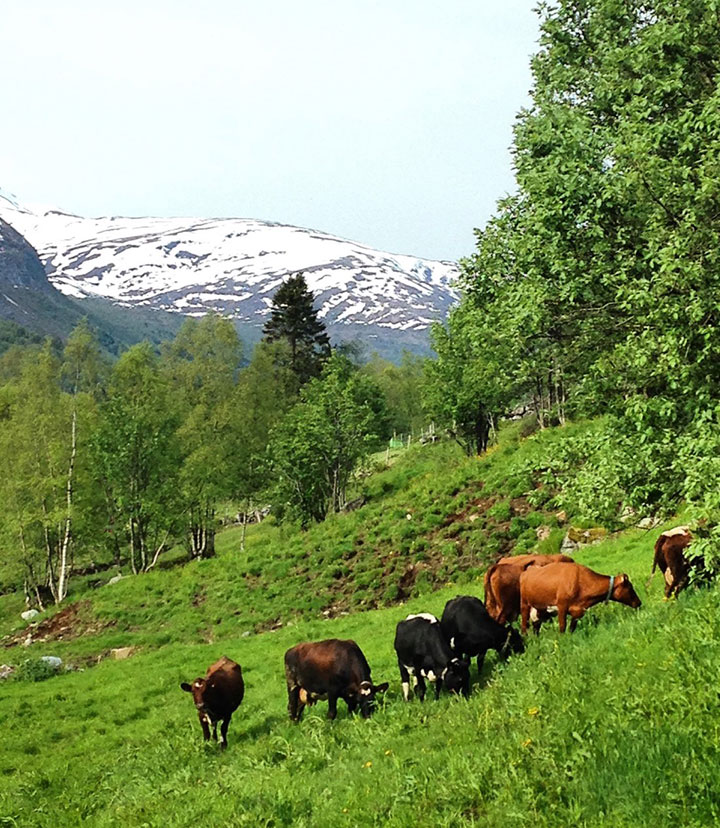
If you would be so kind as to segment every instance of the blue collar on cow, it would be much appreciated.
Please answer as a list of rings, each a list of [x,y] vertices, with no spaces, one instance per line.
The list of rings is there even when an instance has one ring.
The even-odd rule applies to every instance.
[[[610,580],[609,582],[609,586],[607,594],[605,598],[605,603],[606,603],[610,600],[614,586],[615,578],[615,576],[609,576]]]

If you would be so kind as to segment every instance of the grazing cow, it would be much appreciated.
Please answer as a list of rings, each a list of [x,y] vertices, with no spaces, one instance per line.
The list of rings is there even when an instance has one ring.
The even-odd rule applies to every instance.
[[[527,554],[502,558],[487,570],[484,580],[485,598],[485,605],[491,617],[501,625],[514,622],[520,614],[520,592],[519,583],[522,572],[530,566],[542,567],[549,564],[562,562],[573,563],[573,559],[565,555],[558,554],[550,555]]]
[[[217,741],[217,722],[222,721],[220,743],[221,749],[227,748],[227,732],[233,714],[244,698],[244,684],[240,665],[224,656],[208,668],[205,678],[199,677],[191,684],[184,682],[180,685],[182,690],[192,693],[205,740],[210,739],[210,725],[213,729],[213,739]]]
[[[490,649],[494,649],[505,660],[511,652],[519,653],[524,650],[522,638],[513,627],[499,624],[491,618],[484,604],[478,598],[471,596],[457,596],[446,603],[440,623],[442,631],[451,648],[460,658],[477,656],[477,673],[481,672],[485,654]]]
[[[424,700],[426,689],[425,678],[435,685],[435,698],[438,699],[443,683],[451,693],[461,692],[466,698],[469,694],[469,662],[457,657],[453,652],[436,617],[428,613],[416,615],[410,615],[397,625],[394,646],[397,654],[404,699],[408,702],[410,689],[410,676],[412,676],[416,693],[421,701]]]
[[[299,722],[306,705],[312,705],[320,700],[328,700],[328,718],[334,720],[337,713],[337,700],[343,698],[351,715],[359,706],[362,717],[368,718],[374,709],[376,694],[387,690],[388,682],[377,685],[372,684],[370,667],[363,653],[355,641],[331,639],[326,641],[300,643],[285,652],[285,670],[288,694],[288,711],[292,721]]]
[[[691,568],[702,564],[702,558],[698,556],[691,559],[687,558],[684,551],[691,543],[693,538],[687,527],[681,526],[663,532],[657,539],[654,550],[654,558],[650,581],[658,567],[663,574],[665,582],[665,598],[669,599],[674,592],[675,596],[688,585]]]
[[[626,574],[611,576],[599,574],[580,564],[563,562],[549,564],[543,567],[529,566],[520,576],[521,610],[521,630],[524,635],[533,611],[538,614],[532,619],[536,622],[536,631],[551,611],[557,611],[560,633],[565,631],[567,614],[571,616],[570,632],[574,630],[578,621],[587,609],[599,603],[611,600],[636,608],[640,606],[641,602]]]

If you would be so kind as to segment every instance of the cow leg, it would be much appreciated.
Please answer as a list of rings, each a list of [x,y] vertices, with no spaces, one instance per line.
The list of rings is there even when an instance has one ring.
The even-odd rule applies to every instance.
[[[481,674],[484,662],[484,658],[486,654],[486,651],[480,651],[477,656],[477,667],[478,675]]]
[[[292,721],[299,722],[301,718],[305,705],[300,700],[300,687],[296,686],[292,687],[288,686],[288,711]]]
[[[523,601],[521,608],[521,632],[524,636],[527,634],[528,624],[530,616],[531,606],[527,603]]]
[[[560,633],[564,633],[566,629],[566,621],[568,609],[567,606],[562,605],[558,605],[558,625]]]
[[[328,696],[328,719],[333,720],[336,718],[337,712],[337,696],[330,694]]]
[[[223,750],[227,748],[227,733],[231,718],[231,713],[227,718],[223,720],[221,724],[220,741],[220,748]]]
[[[344,699],[347,705],[349,715],[353,715],[357,708],[358,703],[356,699],[351,696],[345,696]]]
[[[424,701],[426,690],[426,686],[425,679],[418,670],[415,677],[417,682],[415,689],[415,691],[420,701]]]
[[[439,676],[434,682],[435,698],[436,702],[439,698],[442,685],[442,680]]]
[[[403,663],[399,659],[398,661],[399,669],[401,677],[403,697],[406,702],[409,700],[410,690],[410,675],[407,669]]]
[[[218,741],[217,734],[217,721],[213,721],[213,727],[212,736],[214,741]]]
[[[203,732],[204,740],[207,741],[210,739],[210,731],[208,723],[206,714],[202,712],[198,712],[199,719]]]

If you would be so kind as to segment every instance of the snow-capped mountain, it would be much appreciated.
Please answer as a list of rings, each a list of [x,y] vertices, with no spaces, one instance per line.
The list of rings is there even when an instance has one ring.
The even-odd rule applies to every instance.
[[[274,292],[289,275],[303,271],[321,317],[332,333],[344,326],[363,326],[372,339],[398,332],[424,334],[432,321],[442,319],[457,297],[452,285],[458,273],[456,263],[431,261],[383,252],[324,233],[270,222],[247,219],[81,217],[54,209],[26,207],[0,191],[0,217],[22,234],[36,249],[52,284],[66,295],[77,298],[102,297],[120,305],[151,308],[199,316],[213,309],[248,324],[263,325]]]

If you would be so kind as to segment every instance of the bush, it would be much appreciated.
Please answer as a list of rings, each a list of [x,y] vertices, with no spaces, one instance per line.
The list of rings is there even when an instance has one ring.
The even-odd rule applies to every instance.
[[[45,680],[58,674],[59,668],[53,664],[46,661],[41,658],[27,659],[20,664],[13,675],[14,679],[20,681],[29,681],[36,682]]]

